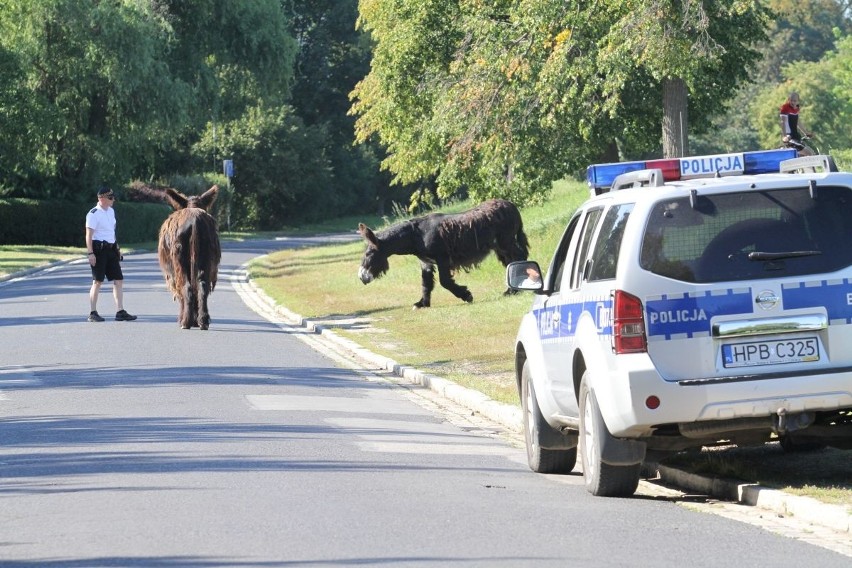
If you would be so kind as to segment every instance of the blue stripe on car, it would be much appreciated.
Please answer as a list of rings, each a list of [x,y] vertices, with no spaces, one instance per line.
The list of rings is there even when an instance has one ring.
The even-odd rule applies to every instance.
[[[812,308],[825,307],[830,322],[839,323],[852,323],[852,283],[847,279],[841,280],[801,282],[782,287],[782,300],[784,309]]]
[[[669,340],[674,336],[691,337],[710,334],[711,320],[714,316],[746,314],[753,313],[753,298],[750,288],[738,288],[721,291],[709,291],[702,294],[684,294],[655,296],[646,300],[646,322],[648,338],[657,337]]]

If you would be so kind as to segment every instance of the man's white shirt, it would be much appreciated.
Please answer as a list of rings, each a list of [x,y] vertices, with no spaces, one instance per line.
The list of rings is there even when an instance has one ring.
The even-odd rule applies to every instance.
[[[114,211],[111,207],[107,209],[102,208],[98,203],[86,216],[86,227],[93,230],[93,240],[102,241],[106,241],[114,244],[116,240],[115,236],[116,222]]]

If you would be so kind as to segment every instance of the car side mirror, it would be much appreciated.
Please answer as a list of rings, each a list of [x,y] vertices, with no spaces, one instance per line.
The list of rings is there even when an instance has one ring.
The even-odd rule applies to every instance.
[[[534,291],[538,292],[543,290],[543,283],[540,266],[534,261],[517,261],[509,264],[506,269],[508,287],[513,290],[519,290]]]

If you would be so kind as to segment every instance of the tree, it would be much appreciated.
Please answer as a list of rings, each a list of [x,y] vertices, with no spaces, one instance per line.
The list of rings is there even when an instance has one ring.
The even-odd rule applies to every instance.
[[[767,30],[767,40],[757,47],[762,57],[751,71],[750,80],[742,84],[723,112],[717,115],[705,134],[696,139],[698,153],[714,153],[749,150],[776,147],[779,142],[779,131],[774,127],[774,136],[768,138],[759,132],[766,127],[759,126],[755,117],[763,112],[776,113],[787,94],[781,93],[789,86],[766,98],[761,94],[768,89],[773,91],[777,85],[786,81],[781,70],[795,61],[817,62],[833,47],[836,37],[843,37],[852,32],[852,21],[848,12],[848,2],[835,0],[801,0],[794,2],[787,0],[768,0],[767,4],[773,15]],[[755,107],[755,100],[767,106],[762,110]]]
[[[238,119],[220,124],[218,144],[220,152],[233,158],[235,166],[234,187],[231,204],[233,228],[269,230],[279,228],[284,218],[316,220],[325,212],[328,202],[332,201],[330,178],[331,172],[328,159],[322,150],[326,135],[320,126],[306,126],[289,105],[267,108],[261,105],[250,109]],[[196,151],[208,154],[213,143],[210,130],[196,147]]]
[[[42,181],[30,190],[44,196],[61,196],[88,189],[104,180],[114,180],[126,177],[140,150],[166,142],[166,125],[182,121],[180,102],[186,94],[186,88],[171,79],[161,57],[168,43],[169,26],[165,18],[150,4],[130,1],[105,3],[94,0],[45,0],[41,2],[6,1],[0,2],[0,49],[12,54],[21,89],[17,91],[18,110],[26,113],[28,135],[36,151],[29,155],[18,153],[0,172],[5,180],[12,180],[17,172]]]
[[[0,68],[6,83],[15,78],[18,90],[11,89],[16,113],[26,112],[28,137],[36,150],[32,155],[21,152],[0,167],[0,180],[15,182],[21,192],[46,197],[89,195],[92,186],[104,182],[121,184],[136,176],[145,178],[190,171],[217,159],[215,155],[193,156],[192,147],[208,128],[215,130],[217,121],[233,121],[261,103],[271,108],[286,103],[293,80],[292,67],[297,47],[291,32],[286,3],[278,0],[228,1],[204,0],[192,3],[169,0],[155,2],[82,0],[0,0],[0,53],[8,54]]]
[[[380,173],[377,156],[381,151],[376,143],[354,145],[354,117],[348,115],[349,94],[356,84],[369,70],[371,48],[367,35],[356,29],[357,0],[295,0],[293,27],[300,48],[296,57],[293,94],[290,104],[307,127],[314,127],[326,134],[316,152],[326,155],[331,173],[324,190],[328,199],[325,206],[334,211],[375,209],[381,186],[387,186],[387,178]]]
[[[460,3],[449,0],[361,0],[361,23],[371,34],[375,43],[372,70],[353,92],[358,140],[379,136],[390,154],[383,164],[400,184],[435,177],[441,197],[467,192],[477,198],[497,195],[521,201],[536,200],[555,180],[578,171],[591,161],[606,155],[637,155],[652,151],[660,145],[664,87],[670,87],[667,101],[689,107],[689,120],[701,128],[718,109],[719,101],[729,97],[756,54],[749,46],[760,37],[765,14],[759,2],[739,0],[565,2],[553,0],[480,1]],[[671,106],[666,118],[668,138],[676,140],[682,114]]]
[[[836,0],[769,0],[768,5],[775,15],[768,28],[767,41],[761,46],[762,60],[756,67],[752,76],[758,84],[777,83],[782,80],[782,67],[797,61],[818,61],[828,51],[833,49],[836,36],[835,31],[842,36],[852,33],[852,21],[848,12],[848,3]]]
[[[662,126],[663,156],[674,157],[689,155],[688,136],[690,129],[690,106],[700,129],[718,110],[720,101],[728,100],[734,93],[738,84],[747,78],[748,68],[759,56],[754,46],[762,39],[768,13],[759,2],[732,0],[637,0],[620,3],[619,18],[604,40],[603,60],[606,70],[638,67],[645,70],[661,88],[663,113]],[[621,86],[616,82],[613,88],[617,93]],[[617,73],[615,77],[626,77],[626,73]]]
[[[801,117],[808,129],[817,133],[823,151],[827,152],[835,148],[847,149],[852,148],[852,133],[847,126],[852,118],[852,35],[837,41],[835,50],[828,52],[819,62],[795,62],[781,69],[786,81],[770,86],[759,92],[752,104],[751,108],[763,148],[778,147],[781,135],[778,110],[780,105],[791,91],[799,92],[802,103]]]

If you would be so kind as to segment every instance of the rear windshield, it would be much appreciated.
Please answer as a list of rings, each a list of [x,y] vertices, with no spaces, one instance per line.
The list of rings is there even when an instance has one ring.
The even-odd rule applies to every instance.
[[[697,283],[784,277],[832,272],[852,265],[852,192],[848,187],[819,186],[813,192],[807,187],[802,188],[707,195],[698,194],[691,201],[689,196],[657,203],[648,219],[644,235],[640,262],[642,267],[656,274],[684,281]]]

